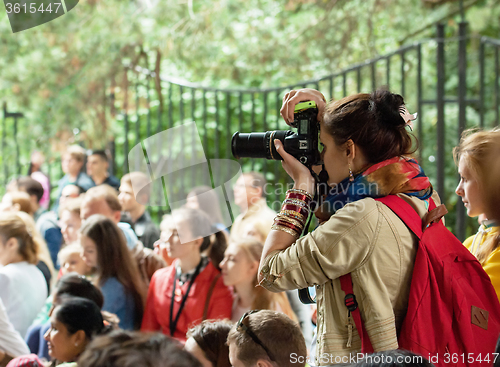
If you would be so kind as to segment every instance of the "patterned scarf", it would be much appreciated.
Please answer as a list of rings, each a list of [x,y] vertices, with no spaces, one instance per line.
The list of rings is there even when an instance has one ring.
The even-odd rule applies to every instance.
[[[352,182],[347,178],[331,189],[324,199],[322,204],[315,214],[321,221],[326,220],[338,210],[348,203],[353,202],[368,197],[374,198],[383,197],[392,194],[404,193],[411,196],[414,196],[422,200],[428,199],[433,194],[433,189],[428,178],[424,173],[423,170],[414,159],[405,157],[395,157],[376,164],[370,167],[363,172],[356,175]]]

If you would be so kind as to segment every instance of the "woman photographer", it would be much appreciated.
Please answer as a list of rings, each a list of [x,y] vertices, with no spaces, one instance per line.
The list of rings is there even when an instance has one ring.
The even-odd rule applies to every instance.
[[[402,96],[380,89],[370,94],[356,94],[327,104],[321,92],[310,89],[302,89],[285,94],[281,113],[287,124],[293,123],[295,104],[310,100],[316,102],[319,112],[321,153],[328,180],[329,191],[316,214],[322,224],[311,233],[299,239],[317,186],[308,168],[284,151],[282,144],[275,140],[277,151],[284,158],[283,167],[294,181],[294,189],[287,191],[287,197],[267,239],[262,256],[259,271],[260,284],[271,291],[279,291],[316,286],[317,300],[317,343],[316,356],[333,358],[352,355],[361,351],[360,337],[344,303],[344,294],[339,278],[351,272],[354,292],[357,298],[360,314],[374,351],[398,349],[397,335],[406,311],[417,242],[416,238],[399,218],[387,207],[373,198],[396,194],[410,204],[422,218],[427,211],[428,199],[432,196],[437,206],[441,202],[421,168],[409,155],[414,151],[407,127],[415,117],[407,112]]]

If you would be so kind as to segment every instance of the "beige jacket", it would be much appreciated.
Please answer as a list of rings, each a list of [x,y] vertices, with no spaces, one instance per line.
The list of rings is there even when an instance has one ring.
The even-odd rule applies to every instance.
[[[397,332],[406,313],[413,266],[417,245],[417,239],[397,216],[387,207],[370,197],[348,204],[313,232],[298,240],[287,249],[273,252],[265,259],[261,272],[264,278],[261,284],[270,291],[278,291],[303,288],[315,285],[317,294],[317,356],[319,365],[333,364],[335,357],[347,356],[361,351],[360,339],[355,326],[352,335],[352,347],[347,347],[348,336],[347,321],[348,312],[344,304],[345,293],[341,290],[339,277],[348,273],[352,274],[353,287],[364,323],[375,351],[398,349]],[[415,208],[421,217],[425,215],[427,202],[404,195],[399,195]],[[438,206],[439,199],[436,193],[433,198]]]

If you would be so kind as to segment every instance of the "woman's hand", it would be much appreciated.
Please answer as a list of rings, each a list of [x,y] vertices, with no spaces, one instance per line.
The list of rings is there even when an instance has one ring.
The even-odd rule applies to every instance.
[[[277,151],[283,159],[282,164],[283,167],[288,174],[295,182],[294,188],[305,190],[309,193],[314,196],[315,192],[315,181],[310,172],[308,168],[301,163],[294,157],[285,151],[283,145],[280,140],[276,139],[275,138],[274,143]]]
[[[285,122],[289,125],[294,122],[294,110],[296,105],[301,102],[308,101],[314,101],[318,108],[318,121],[322,121],[325,107],[326,103],[326,100],[322,93],[314,89],[304,88],[305,89],[293,90],[285,94],[283,98],[283,104],[280,111],[281,116],[284,118]]]

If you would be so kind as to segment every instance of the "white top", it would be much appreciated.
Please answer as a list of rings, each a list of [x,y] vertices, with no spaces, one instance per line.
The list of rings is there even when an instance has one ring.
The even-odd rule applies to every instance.
[[[28,328],[44,305],[47,295],[47,288],[45,279],[41,271],[34,265],[24,262],[19,262],[10,264],[0,268],[0,297],[5,307],[9,320],[17,331],[24,336]]]
[[[31,352],[19,333],[15,330],[13,326],[10,322],[7,315],[6,311],[1,299],[0,300],[0,350],[4,352],[12,357],[17,357],[22,355],[26,355]]]

